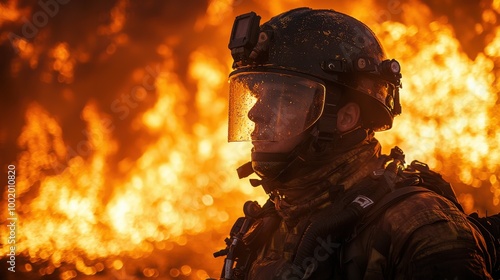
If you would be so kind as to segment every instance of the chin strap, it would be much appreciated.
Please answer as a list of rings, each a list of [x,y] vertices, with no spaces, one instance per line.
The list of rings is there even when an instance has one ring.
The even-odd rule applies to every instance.
[[[237,168],[237,171],[239,179],[242,179],[247,177],[254,173],[254,172],[251,161],[250,161]],[[264,179],[261,180],[257,179],[249,179],[250,183],[253,187],[257,187],[263,184]],[[264,188],[264,189],[267,193],[271,192]]]
[[[239,179],[245,178],[256,172],[253,169],[252,163],[253,161],[276,162],[281,162],[286,163],[289,161],[289,157],[291,153],[290,154],[286,153],[264,153],[252,152],[251,156],[252,160],[248,162],[247,162],[238,168],[237,167],[237,171]]]
[[[369,129],[366,129],[360,126],[337,136],[335,147],[335,153],[341,153],[349,149],[353,146],[363,141],[363,140],[370,139],[373,134],[373,131]]]
[[[254,173],[254,170],[253,170],[251,161],[249,161],[237,168],[237,171],[239,179],[242,179],[247,177]]]
[[[317,138],[322,141],[331,142],[335,140],[338,136],[337,125],[337,114],[340,108],[339,107],[342,94],[336,91],[326,93],[325,102],[323,112],[321,116],[318,121],[317,128],[318,126],[318,134]]]
[[[252,161],[259,161],[280,162],[288,162],[291,153],[264,153],[252,152],[251,156],[253,160],[248,162],[237,168],[237,172],[239,177],[239,179],[245,178],[249,176],[254,173],[254,171],[252,165]]]

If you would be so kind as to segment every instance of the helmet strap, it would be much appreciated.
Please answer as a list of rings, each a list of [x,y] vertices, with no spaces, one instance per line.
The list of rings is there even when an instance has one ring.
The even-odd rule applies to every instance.
[[[335,91],[326,94],[324,108],[323,113],[317,123],[318,134],[317,138],[322,141],[329,142],[333,142],[338,138],[337,123],[337,115],[339,110],[342,93]]]

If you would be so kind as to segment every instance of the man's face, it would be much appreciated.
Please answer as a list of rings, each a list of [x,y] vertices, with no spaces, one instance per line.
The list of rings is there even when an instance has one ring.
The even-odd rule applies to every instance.
[[[305,138],[305,131],[314,124],[322,113],[325,95],[325,87],[317,82],[303,77],[269,72],[252,72],[234,75],[230,79],[229,137],[229,141],[252,141],[255,152],[285,153],[290,151]]]
[[[304,99],[293,98],[293,95],[285,94],[279,94],[287,89],[280,84],[269,83],[266,88],[258,92],[257,99],[255,103],[248,113],[248,117],[254,124],[254,129],[251,134],[252,143],[254,152],[275,153],[288,153],[306,137],[305,133],[293,136],[291,127],[304,123],[309,111],[311,103]],[[261,139],[271,139],[274,133],[284,140],[275,141],[263,140]]]

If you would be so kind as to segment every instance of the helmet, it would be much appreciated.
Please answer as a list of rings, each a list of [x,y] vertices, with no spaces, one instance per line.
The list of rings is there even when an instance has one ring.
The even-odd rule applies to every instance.
[[[253,12],[237,17],[233,26],[229,47],[234,60],[233,67],[234,71],[229,75],[230,86],[229,109],[229,141],[259,140],[278,141],[294,137],[312,127],[317,127],[319,137],[333,139],[336,134],[336,115],[339,108],[340,96],[347,95],[358,103],[365,115],[363,126],[375,131],[385,130],[391,128],[394,116],[400,114],[399,92],[401,75],[399,63],[393,59],[387,59],[379,41],[371,30],[363,23],[347,15],[331,10],[315,10],[308,8],[298,8],[273,17],[267,22],[259,26],[260,17]],[[257,118],[266,119],[265,125],[258,127],[254,124]],[[266,113],[252,112],[258,106],[269,109]]]
[[[398,89],[401,85],[400,64],[395,60],[387,60],[380,43],[372,31],[363,23],[347,15],[331,10],[315,10],[307,8],[298,8],[276,16],[258,28],[259,17],[253,12],[237,17],[232,32],[231,40],[229,44],[234,60],[233,68],[235,69],[230,75],[230,82],[243,83],[249,80],[242,80],[242,73],[261,72],[283,73],[309,77],[313,80],[318,80],[328,87],[333,83],[348,88],[370,117],[364,125],[377,131],[391,128],[394,116],[401,113]],[[234,130],[230,130],[230,140],[239,140],[232,133],[241,127],[235,124]],[[231,92],[237,89],[233,86]]]

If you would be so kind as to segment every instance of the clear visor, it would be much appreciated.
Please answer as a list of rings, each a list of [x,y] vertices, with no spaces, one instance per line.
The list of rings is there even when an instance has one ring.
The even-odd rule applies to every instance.
[[[303,77],[271,72],[246,72],[230,76],[229,109],[229,129],[228,138],[229,142],[242,141],[279,141],[294,137],[308,129],[318,120],[322,113],[325,100],[325,85]]]

